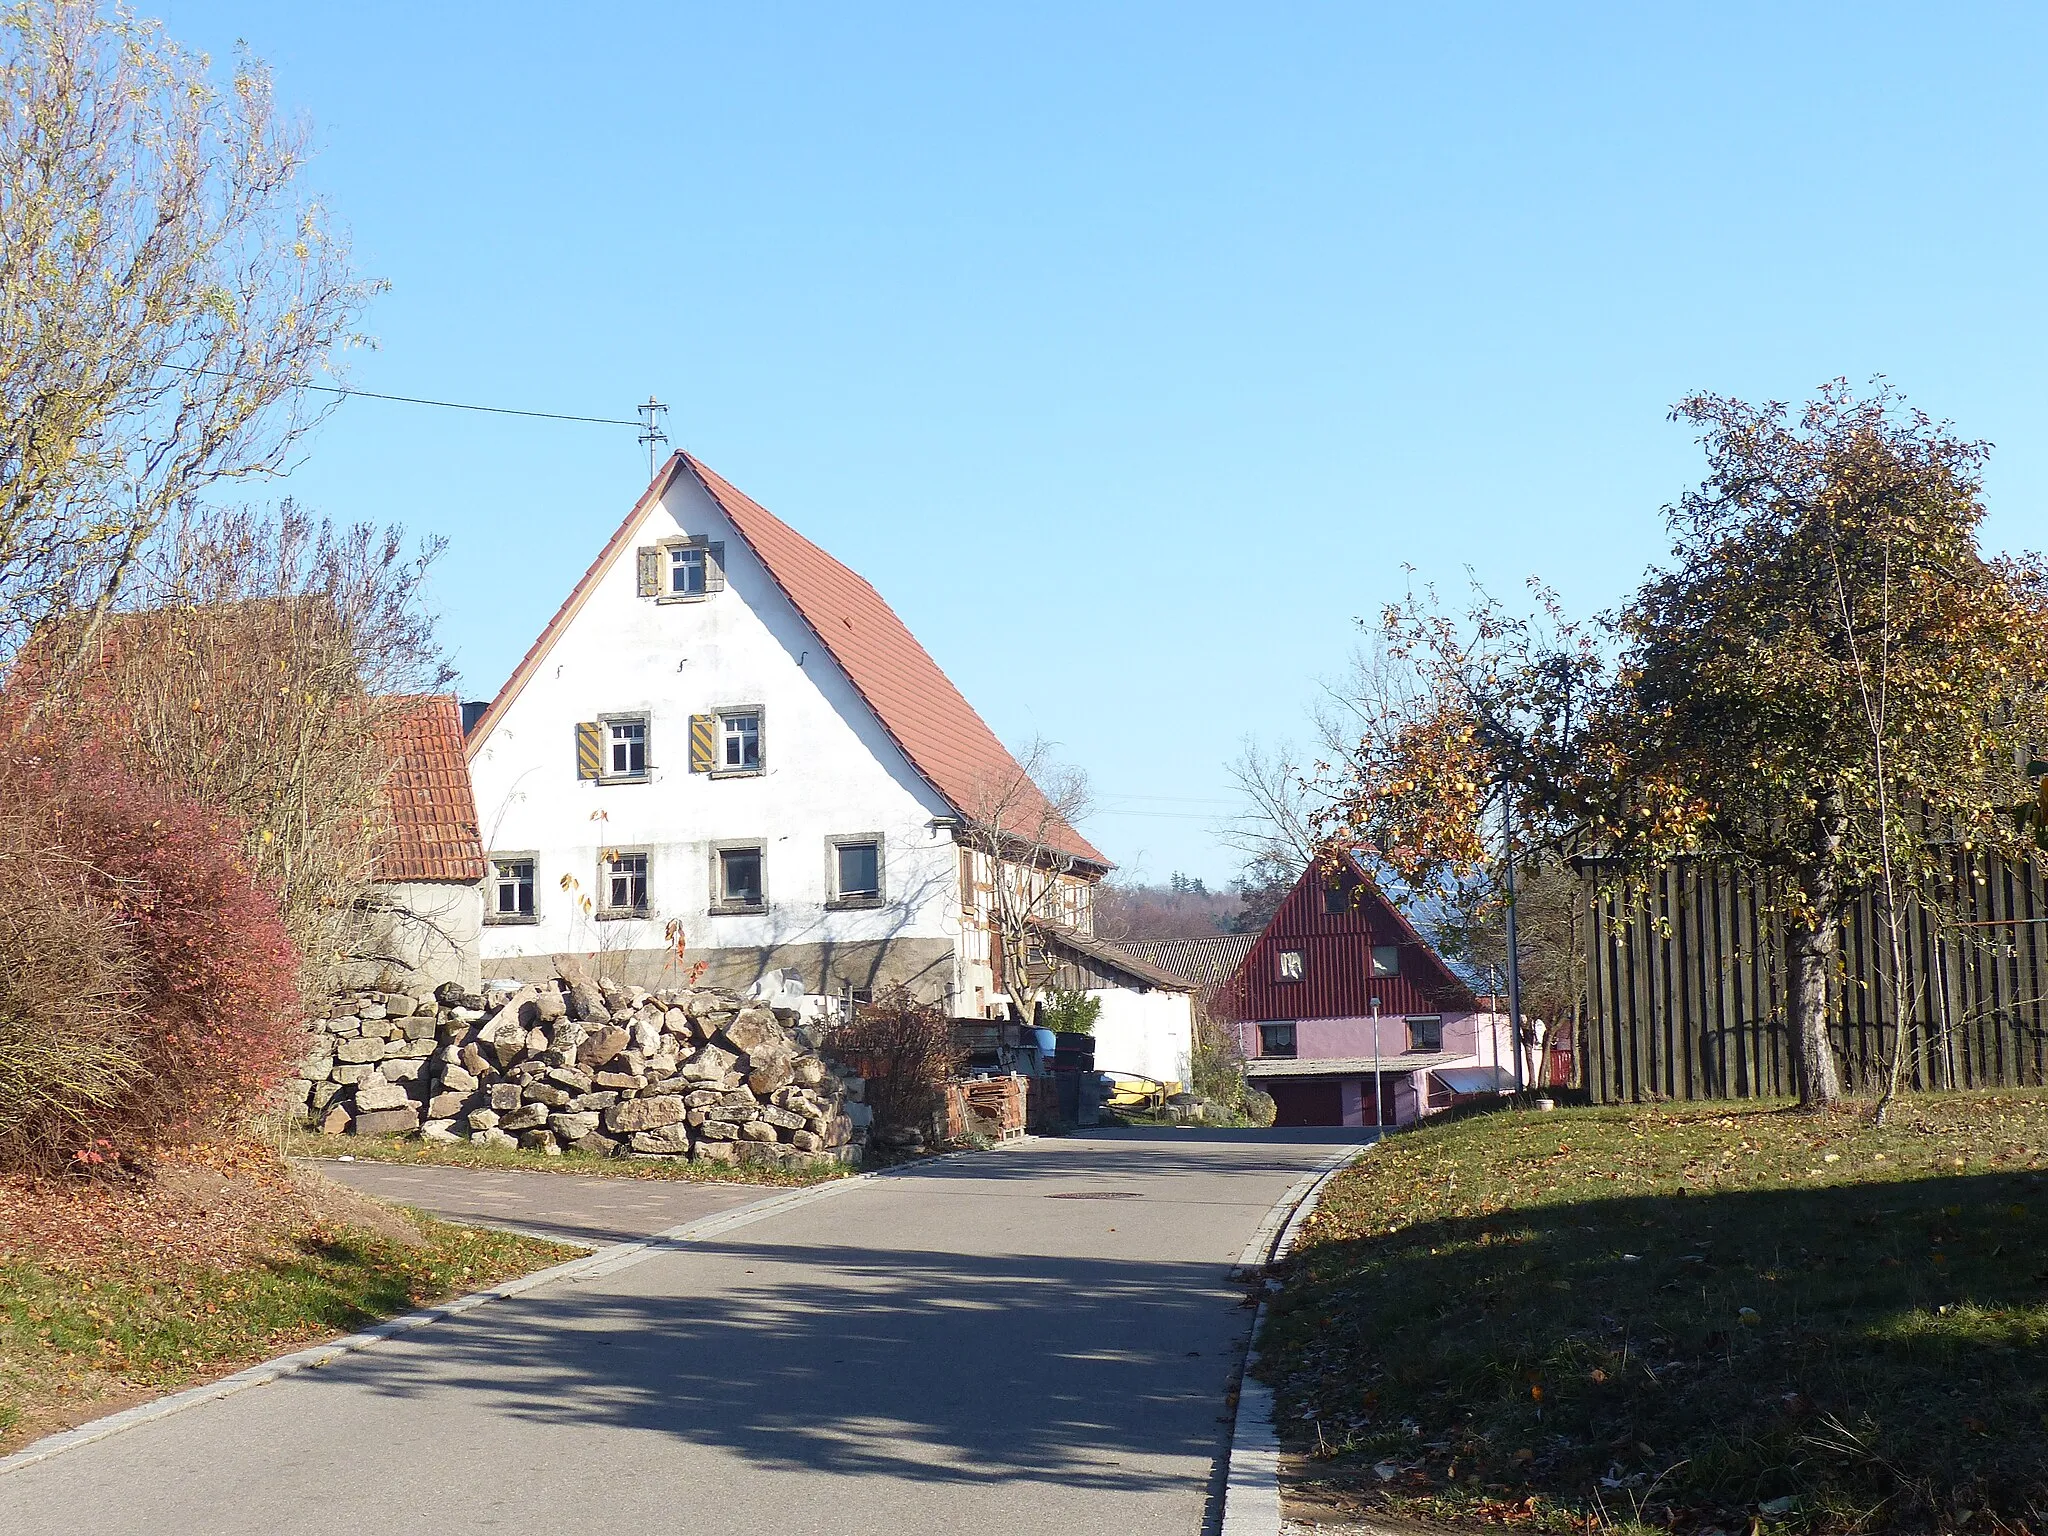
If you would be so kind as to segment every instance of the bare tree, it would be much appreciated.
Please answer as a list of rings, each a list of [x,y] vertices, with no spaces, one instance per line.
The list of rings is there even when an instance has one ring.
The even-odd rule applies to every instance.
[[[1084,928],[1091,926],[1090,901],[1099,870],[1081,850],[1075,824],[1089,812],[1090,792],[1084,772],[1058,762],[1052,744],[1036,738],[1015,759],[1015,770],[986,778],[968,807],[967,845],[978,865],[977,880],[988,916],[992,961],[1016,1016],[1027,1022],[1035,1018],[1038,1000],[1050,978],[1051,967],[1031,957],[1042,948],[1042,927],[1047,924]]]
[[[359,948],[395,733],[419,692],[438,691],[450,680],[423,592],[438,540],[410,549],[399,530],[318,522],[288,502],[270,516],[244,510],[189,510],[139,559],[126,603],[79,649],[66,632],[90,622],[81,614],[49,633],[52,654],[83,656],[54,707],[149,780],[172,785],[239,822],[250,869],[278,882],[286,924],[306,961],[305,985],[317,995]],[[34,686],[42,642],[16,671],[15,690]]]
[[[92,619],[69,633],[82,649],[129,580],[150,540],[172,515],[212,487],[281,471],[292,445],[318,416],[303,388],[335,350],[356,340],[351,328],[375,286],[351,277],[345,244],[298,185],[308,157],[306,129],[280,118],[263,65],[243,56],[225,82],[152,22],[84,0],[21,0],[0,12],[0,656],[13,654],[48,620],[84,610]]]

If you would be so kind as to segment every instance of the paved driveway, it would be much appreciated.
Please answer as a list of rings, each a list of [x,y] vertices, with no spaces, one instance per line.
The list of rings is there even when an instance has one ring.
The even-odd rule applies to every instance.
[[[771,1195],[775,1190],[742,1184],[446,1167],[322,1159],[312,1163],[321,1174],[379,1198],[456,1220],[508,1226],[586,1246],[601,1246],[640,1238]]]
[[[275,1533],[360,1528],[386,1533],[817,1533],[1198,1533],[1211,1520],[1214,1472],[1227,1435],[1224,1395],[1250,1316],[1226,1272],[1269,1208],[1343,1133],[1187,1131],[1080,1136],[935,1163],[855,1184],[706,1241],[660,1249],[632,1267],[495,1303],[313,1371],[199,1406],[0,1477],[0,1531]]]

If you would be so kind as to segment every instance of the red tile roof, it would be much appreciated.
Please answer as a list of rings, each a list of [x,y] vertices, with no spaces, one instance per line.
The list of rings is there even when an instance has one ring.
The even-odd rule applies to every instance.
[[[678,455],[723,509],[914,765],[963,817],[1005,800],[1004,821],[1034,841],[1045,824],[1045,841],[1060,851],[1106,867],[1108,860],[1075,830],[1058,819],[1023,769],[871,584],[836,560],[689,455]]]
[[[920,774],[965,818],[999,798],[1008,798],[1004,819],[1010,828],[1035,831],[1042,816],[1053,823],[1046,840],[1059,851],[1107,869],[1109,861],[1077,831],[1054,817],[1035,784],[872,586],[691,456],[678,452],[658,474],[469,735],[474,751],[638,527],[650,503],[660,498],[678,476],[687,472],[712,496]]]
[[[486,867],[464,747],[459,702],[451,696],[419,695],[381,701],[392,708],[377,728],[392,762],[385,789],[386,816],[375,853],[376,879],[386,882],[424,881],[474,883],[484,878]]]

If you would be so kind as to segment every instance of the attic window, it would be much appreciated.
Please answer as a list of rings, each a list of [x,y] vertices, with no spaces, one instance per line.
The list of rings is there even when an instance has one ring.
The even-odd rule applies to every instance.
[[[637,595],[663,603],[683,603],[700,601],[724,589],[724,544],[701,535],[672,537],[637,549]]]
[[[1327,915],[1344,915],[1349,909],[1350,905],[1347,893],[1338,885],[1325,886],[1325,910]]]
[[[1278,955],[1278,979],[1282,981],[1298,981],[1302,979],[1304,971],[1304,956],[1301,950],[1281,950]]]
[[[1375,945],[1372,950],[1371,974],[1375,977],[1392,977],[1400,974],[1400,949],[1398,945]]]

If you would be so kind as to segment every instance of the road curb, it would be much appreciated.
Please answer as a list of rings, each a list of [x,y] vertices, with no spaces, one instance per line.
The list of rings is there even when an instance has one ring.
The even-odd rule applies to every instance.
[[[1253,1369],[1259,1358],[1258,1342],[1267,1317],[1266,1302],[1262,1299],[1257,1307],[1240,1370],[1236,1409],[1226,1460],[1220,1536],[1278,1536],[1283,1524],[1278,1480],[1280,1453],[1272,1390],[1254,1378]],[[1268,1269],[1286,1259],[1332,1178],[1379,1144],[1375,1141],[1334,1154],[1296,1183],[1268,1213],[1232,1271],[1234,1278],[1263,1281]]]
[[[647,1238],[600,1248],[590,1254],[388,1321],[328,1343],[293,1352],[210,1382],[45,1437],[0,1460],[0,1477],[185,1410],[329,1364],[344,1357],[489,1304],[557,1283],[578,1283],[611,1275],[661,1254],[845,1192],[870,1181],[889,1177],[901,1171],[893,1167],[786,1191],[659,1232]],[[918,1167],[945,1160],[944,1156],[905,1166]]]

